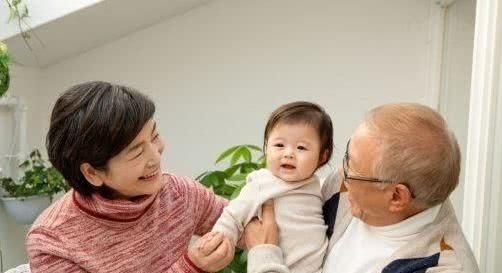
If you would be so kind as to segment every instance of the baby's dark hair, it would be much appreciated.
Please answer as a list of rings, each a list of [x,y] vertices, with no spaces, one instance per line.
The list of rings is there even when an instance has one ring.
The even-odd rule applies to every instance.
[[[298,124],[300,123],[307,124],[314,127],[317,131],[321,142],[320,156],[319,160],[322,160],[326,153],[326,160],[320,165],[323,165],[328,162],[332,155],[333,149],[333,125],[330,117],[320,105],[314,103],[302,101],[298,101],[282,105],[276,109],[270,116],[267,123],[264,134],[264,151],[267,144],[268,139],[271,132],[278,124]]]
[[[72,188],[84,196],[89,196],[95,192],[106,193],[106,187],[96,187],[89,183],[81,172],[79,167],[83,163],[88,163],[95,168],[101,170],[106,170],[108,161],[119,153],[134,140],[146,123],[154,116],[155,106],[152,100],[132,88],[106,82],[94,81],[75,85],[63,93],[57,100],[52,111],[49,130],[46,139],[46,146],[50,162],[61,173]]]

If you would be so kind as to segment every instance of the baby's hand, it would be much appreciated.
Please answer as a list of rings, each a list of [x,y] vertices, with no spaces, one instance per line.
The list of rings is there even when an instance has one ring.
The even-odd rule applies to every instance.
[[[210,272],[216,272],[222,269],[230,263],[234,256],[235,247],[228,238],[225,238],[222,233],[211,232],[204,235],[193,247],[189,249],[188,254],[189,257],[196,266],[205,271]]]

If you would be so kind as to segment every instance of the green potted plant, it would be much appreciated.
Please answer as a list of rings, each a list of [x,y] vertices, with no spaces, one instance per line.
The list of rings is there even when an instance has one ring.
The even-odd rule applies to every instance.
[[[246,182],[246,177],[251,172],[265,167],[266,160],[262,149],[254,145],[237,145],[226,150],[218,157],[215,164],[219,164],[220,167],[215,170],[204,172],[196,178],[199,182],[213,190],[218,195],[230,200],[236,198]],[[234,260],[228,266],[218,273],[245,273],[247,268],[247,252],[237,248]]]
[[[60,173],[43,159],[37,148],[30,153],[29,158],[20,164],[19,167],[24,173],[18,181],[10,177],[4,177],[0,178],[0,184],[6,193],[1,199],[5,206],[6,211],[18,222],[24,224],[31,224],[42,211],[49,206],[54,195],[60,192],[69,190],[69,186],[65,183],[64,179]]]

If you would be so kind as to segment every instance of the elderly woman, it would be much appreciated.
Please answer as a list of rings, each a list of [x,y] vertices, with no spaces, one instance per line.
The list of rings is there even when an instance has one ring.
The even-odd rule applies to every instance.
[[[402,103],[384,105],[371,110],[364,121],[358,127],[347,144],[342,168],[327,179],[324,185],[323,194],[325,199],[324,212],[330,242],[323,273],[425,272],[458,272],[475,273],[479,272],[474,256],[462,232],[448,197],[458,184],[460,168],[460,151],[454,135],[448,128],[445,121],[438,113],[426,106]],[[268,207],[264,212],[267,216],[260,222],[256,221],[247,226],[246,239],[250,252],[248,258],[249,272],[290,272],[283,264],[281,250],[276,246],[278,232],[273,219],[273,210]]]
[[[52,112],[47,144],[50,161],[61,172],[72,188],[69,192],[43,212],[32,226],[27,236],[26,245],[32,273],[78,273],[91,272],[110,273],[114,272],[183,273],[197,273],[203,271],[218,271],[231,261],[234,251],[230,241],[219,234],[208,233],[227,203],[191,179],[170,173],[163,173],[160,165],[164,142],[158,131],[154,118],[155,108],[154,102],[140,92],[128,87],[105,82],[88,82],[74,86],[63,93],[56,102]],[[203,252],[196,246],[188,246],[193,234],[203,235],[208,251]]]

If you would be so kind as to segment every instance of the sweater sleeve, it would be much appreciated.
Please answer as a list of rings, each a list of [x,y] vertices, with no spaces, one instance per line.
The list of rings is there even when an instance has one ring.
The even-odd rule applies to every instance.
[[[278,246],[266,244],[257,246],[249,250],[248,255],[248,264],[247,273],[290,273],[290,271],[287,267],[284,262],[282,250]]]
[[[185,177],[171,176],[177,183],[179,187],[184,189],[185,199],[192,213],[195,225],[194,233],[197,235],[202,235],[209,232],[227,204],[226,200],[216,195],[211,191],[196,181]]]
[[[35,229],[28,234],[26,242],[26,246],[29,259],[30,269],[32,273],[82,273],[87,272],[69,259],[69,251],[65,249],[62,241],[48,230],[40,229]]]
[[[204,273],[206,272],[202,270],[197,267],[190,259],[186,253],[183,255],[174,263],[172,265],[169,269],[168,273]]]

